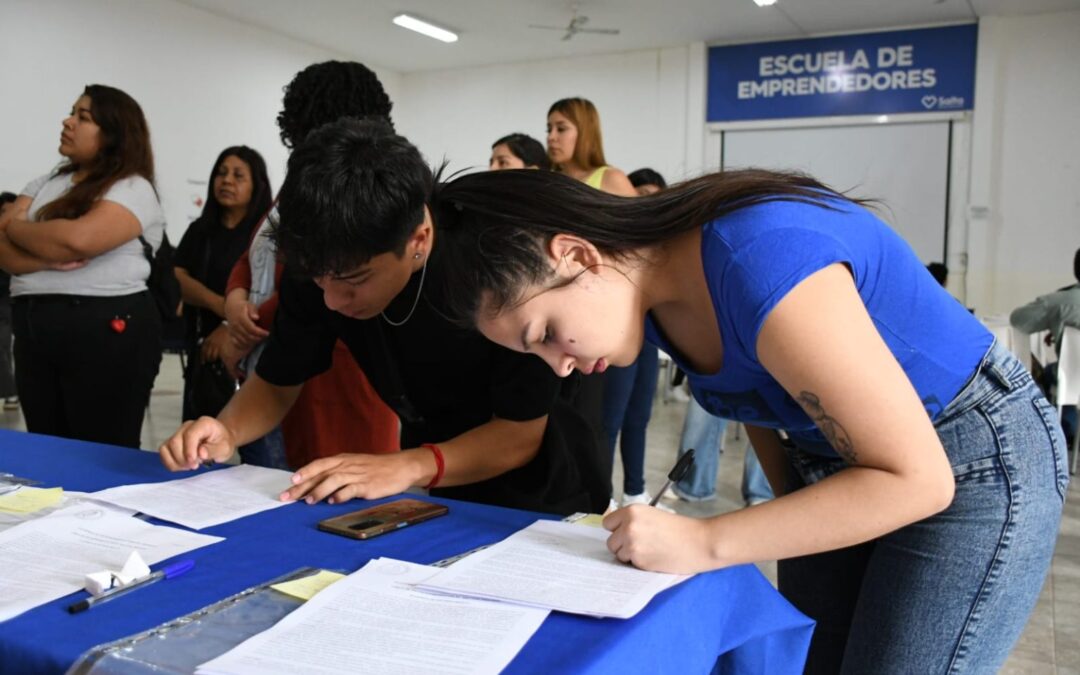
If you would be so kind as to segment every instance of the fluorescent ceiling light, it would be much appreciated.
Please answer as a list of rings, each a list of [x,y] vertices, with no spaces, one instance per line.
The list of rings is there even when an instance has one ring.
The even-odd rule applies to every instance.
[[[414,17],[407,14],[401,14],[393,17],[393,23],[404,28],[417,32],[429,37],[448,43],[452,43],[458,41],[458,35],[450,31]]]
[[[754,0],[755,4],[756,4],[760,7],[770,6],[775,4],[777,0]]]

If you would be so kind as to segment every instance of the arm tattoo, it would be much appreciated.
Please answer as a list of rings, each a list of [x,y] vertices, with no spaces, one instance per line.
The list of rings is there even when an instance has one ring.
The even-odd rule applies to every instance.
[[[819,397],[810,391],[802,391],[798,397],[798,401],[807,413],[816,424],[833,447],[844,460],[850,464],[857,464],[857,456],[851,440],[846,431],[836,419],[828,415],[821,404]]]

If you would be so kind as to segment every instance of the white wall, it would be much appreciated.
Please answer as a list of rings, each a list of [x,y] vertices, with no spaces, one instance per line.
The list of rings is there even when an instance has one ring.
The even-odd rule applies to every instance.
[[[700,171],[700,142],[704,120],[704,50],[699,44],[675,48],[629,52],[618,54],[408,74],[400,76],[401,105],[394,111],[397,130],[415,143],[433,164],[448,158],[451,169],[486,168],[492,143],[507,133],[524,132],[544,143],[547,109],[559,98],[581,96],[590,99],[599,110],[607,162],[628,172],[649,165],[672,181]],[[698,152],[687,152],[688,139],[696,139],[688,144]]]
[[[1072,256],[1080,245],[1080,135],[1077,114],[1080,102],[1080,10],[1021,17],[989,17],[980,22],[975,113],[973,118],[968,243],[968,302],[982,314],[1002,313],[1072,281]]]
[[[18,191],[33,177],[46,172],[62,158],[56,153],[62,120],[87,83],[116,85],[134,97],[143,108],[151,128],[159,188],[168,218],[170,236],[176,243],[190,220],[200,211],[191,201],[204,195],[213,160],[228,145],[247,144],[264,155],[275,190],[283,178],[287,153],[279,139],[275,118],[281,106],[282,88],[297,72],[313,62],[346,57],[241,24],[171,0],[1,0],[0,17],[5,39],[0,40],[0,158],[0,189]],[[373,67],[393,98],[397,93],[397,73]]]

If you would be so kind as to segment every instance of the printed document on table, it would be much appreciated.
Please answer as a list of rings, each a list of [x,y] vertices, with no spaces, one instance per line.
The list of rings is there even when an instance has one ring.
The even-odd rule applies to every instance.
[[[269,630],[255,636],[221,656],[198,667],[197,675],[225,674],[292,675],[296,673],[341,673],[494,674],[506,667],[548,616],[547,610],[425,593],[413,589],[413,585],[436,573],[435,568],[384,558],[373,560],[358,571],[324,589]]]
[[[688,578],[680,575],[644,571],[618,561],[606,546],[608,531],[563,522],[538,521],[489,548],[476,552],[444,569],[417,587],[440,593],[492,599],[592,616],[626,618],[634,616],[658,593]]]
[[[0,622],[12,618],[32,608],[72,593],[83,588],[85,574],[105,569],[120,570],[132,551],[137,551],[149,565],[222,540],[222,538],[193,533],[170,527],[152,525],[106,505],[83,503],[56,511],[45,516],[25,522],[0,533]]]
[[[291,485],[292,472],[250,465],[239,465],[225,469],[212,471],[188,478],[158,483],[147,483],[114,487],[91,494],[92,498],[136,510],[154,517],[183,525],[198,530],[285,505],[277,496]]]

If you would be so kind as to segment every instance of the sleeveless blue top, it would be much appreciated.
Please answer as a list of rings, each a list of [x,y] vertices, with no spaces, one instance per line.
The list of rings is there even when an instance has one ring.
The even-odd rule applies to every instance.
[[[785,430],[799,447],[816,455],[835,456],[833,449],[804,411],[759,362],[756,351],[757,335],[772,309],[797,283],[833,263],[843,263],[850,269],[859,294],[882,338],[912,383],[931,419],[935,419],[968,381],[993,342],[993,336],[974,316],[935,281],[908,245],[890,227],[865,208],[838,198],[824,197],[817,203],[773,201],[748,206],[703,225],[701,255],[724,350],[722,368],[709,376],[691,371],[663,336],[650,315],[646,321],[646,338],[668,353],[686,373],[694,398],[713,415],[761,426]]]

